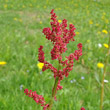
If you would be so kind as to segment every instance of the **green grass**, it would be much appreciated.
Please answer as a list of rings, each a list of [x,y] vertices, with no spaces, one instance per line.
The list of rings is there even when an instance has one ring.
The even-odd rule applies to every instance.
[[[68,20],[68,24],[73,23],[76,28],[76,32],[79,32],[79,35],[76,35],[76,41],[69,44],[67,53],[64,55],[68,55],[76,50],[76,46],[80,41],[83,45],[83,56],[81,57],[79,62],[75,62],[73,71],[70,73],[69,77],[60,82],[62,86],[63,84],[63,89],[57,93],[57,97],[58,101],[54,103],[53,110],[79,110],[83,106],[88,110],[99,110],[100,100],[100,91],[101,87],[100,84],[102,73],[102,71],[97,67],[97,63],[100,62],[104,63],[106,55],[107,49],[103,45],[103,43],[108,43],[108,34],[101,33],[103,29],[110,31],[110,16],[109,11],[110,1],[108,0],[103,1],[103,0],[51,0],[52,1],[46,0],[39,1],[33,0],[0,0],[0,61],[5,61],[8,63],[4,66],[0,66],[0,110],[42,110],[42,108],[38,105],[31,99],[29,97],[25,96],[24,92],[20,90],[20,85],[23,85],[24,88],[27,88],[37,92],[39,94],[43,95],[48,103],[50,99],[52,87],[53,87],[54,80],[51,72],[47,70],[41,74],[39,70],[36,65],[38,63],[37,58],[38,53],[38,49],[40,45],[44,45],[44,49],[46,54],[46,59],[51,62],[50,59],[50,50],[48,47],[52,45],[47,41],[42,33],[42,29],[45,27],[49,27],[50,18],[50,14],[51,9],[55,9],[58,19],[64,19],[64,18]],[[108,63],[106,78],[109,82],[105,84],[104,106],[104,110],[110,110],[110,94],[109,96],[110,90],[110,58]],[[98,46],[101,42],[102,46],[100,49]],[[71,80],[76,80],[76,82],[71,83]],[[94,24],[88,24],[91,20]],[[81,78],[83,75],[85,78],[83,81]],[[52,62],[54,65],[56,63]]]

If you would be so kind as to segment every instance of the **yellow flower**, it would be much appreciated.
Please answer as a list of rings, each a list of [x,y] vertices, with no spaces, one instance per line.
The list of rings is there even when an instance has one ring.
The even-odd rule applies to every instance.
[[[76,31],[76,35],[79,35],[81,33],[77,32]]]
[[[98,30],[97,34],[101,34],[100,30],[99,32]]]
[[[4,8],[7,8],[7,4],[6,5],[5,3]]]
[[[43,68],[44,64],[45,63],[40,63],[40,61],[37,65],[38,68],[41,69]]]
[[[1,63],[0,61],[0,65],[5,65],[7,63],[3,61]]]
[[[100,17],[102,18],[103,21],[105,18],[105,16]]]
[[[61,10],[61,8],[57,8],[60,10]]]
[[[59,9],[55,8],[56,11]]]
[[[90,19],[89,24],[93,24],[93,21],[91,20]]]
[[[91,42],[89,41],[91,40],[87,40],[87,43]]]
[[[31,7],[32,7],[32,4],[28,5]]]
[[[61,21],[63,20],[58,20],[59,23],[63,22]]]
[[[104,44],[106,43],[103,44],[105,48],[109,48],[108,44]]]
[[[44,8],[47,8],[45,5]]]
[[[22,19],[19,19],[19,22],[22,22]]]
[[[104,68],[104,64],[102,63],[97,63],[97,67],[100,68]]]
[[[103,15],[106,15],[105,11],[104,13],[103,11]]]
[[[97,24],[96,22],[96,26],[99,26],[98,22]]]
[[[14,18],[15,21],[17,21],[17,18]]]
[[[23,5],[22,8],[25,8],[25,5]]]
[[[40,21],[40,24],[42,24],[42,21]]]
[[[102,30],[103,33],[108,34],[107,30],[103,29],[105,30]]]

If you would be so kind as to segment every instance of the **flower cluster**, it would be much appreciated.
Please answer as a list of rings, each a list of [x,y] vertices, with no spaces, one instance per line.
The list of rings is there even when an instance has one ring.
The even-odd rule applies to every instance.
[[[59,59],[61,59],[61,54],[67,50],[66,46],[69,42],[70,40],[73,41],[74,41],[75,31],[74,33],[75,28],[73,24],[71,24],[69,25],[69,29],[70,30],[66,29],[67,25],[67,20],[65,19],[63,20],[61,24],[60,24],[56,18],[57,17],[55,13],[54,14],[54,10],[53,10],[49,13],[51,13],[51,18],[52,22],[49,24],[51,24],[51,28],[47,27],[49,28],[44,28],[43,31],[44,35],[46,35],[46,38],[52,42],[53,44],[54,45],[52,50],[51,51],[51,56],[52,60],[57,59],[61,60]]]
[[[28,91],[30,90],[26,89],[24,91],[25,94],[32,98],[33,98],[33,99],[37,104],[41,104],[42,107],[43,105],[43,110],[46,110],[49,106],[49,104],[45,104],[46,102],[45,103],[44,99],[42,95],[38,95],[35,90],[33,93],[32,90]]]
[[[65,19],[62,20],[62,23],[59,23],[57,19],[56,20],[57,17],[55,13],[54,14],[54,10],[51,10],[50,15],[51,13],[51,18],[52,22],[50,22],[51,26],[51,28],[49,27],[43,29],[43,32],[46,37],[46,39],[50,40],[53,44],[53,47],[50,53],[51,53],[51,59],[53,60],[57,59],[60,65],[62,65],[64,67],[61,71],[61,69],[56,69],[58,68],[53,67],[53,65],[46,61],[45,60],[44,53],[42,49],[43,49],[43,46],[40,46],[39,50],[38,61],[44,63],[44,65],[42,69],[42,71],[44,71],[48,69],[50,69],[54,74],[54,78],[59,77],[59,81],[63,79],[65,77],[63,76],[68,77],[70,71],[72,71],[73,67],[74,59],[76,60],[80,59],[79,58],[82,54],[82,45],[80,42],[77,46],[78,50],[75,50],[75,52],[70,54],[66,59],[65,61],[62,61],[62,55],[65,51],[66,53],[67,48],[67,44],[71,41],[75,41],[74,36],[75,36],[75,32],[74,32],[76,28],[75,28],[73,24],[71,24],[69,25],[69,29],[67,29],[67,20]],[[60,84],[58,84],[57,87],[58,89]],[[60,88],[61,89],[62,89],[62,85]]]
[[[66,19],[62,20],[62,23],[59,23],[57,19],[56,20],[57,17],[55,13],[54,14],[54,10],[53,10],[49,13],[51,14],[51,18],[52,22],[50,22],[51,26],[51,28],[49,27],[43,29],[43,32],[45,36],[46,34],[46,39],[50,40],[53,44],[53,47],[50,53],[51,53],[51,59],[53,60],[58,59],[59,63],[63,65],[61,66],[66,66],[66,67],[62,69],[64,70],[58,70],[54,67],[49,62],[45,61],[44,57],[43,46],[40,46],[39,51],[38,61],[44,63],[44,65],[42,69],[44,72],[46,69],[50,69],[54,74],[54,78],[59,77],[60,80],[62,80],[64,76],[68,77],[69,73],[73,68],[73,62],[74,64],[73,60],[76,59],[77,61],[82,54],[82,44],[80,43],[77,45],[78,49],[79,50],[77,50],[73,53],[71,53],[67,58],[66,56],[67,60],[63,61],[62,60],[62,53],[64,53],[67,49],[67,45],[69,42],[70,41],[75,41],[74,37],[75,35],[75,34],[74,30],[76,29],[73,24],[71,24],[69,25],[69,29],[66,29],[67,25],[67,21]]]
[[[79,58],[82,54],[82,45],[80,42],[77,46],[78,49],[73,52],[75,53],[72,53],[68,56],[64,57],[67,59],[64,61],[62,59],[62,54],[67,51],[67,44],[71,41],[75,41],[74,36],[75,38],[75,32],[74,32],[76,28],[75,28],[73,24],[69,24],[69,29],[67,29],[67,20],[65,19],[62,20],[62,23],[58,22],[56,14],[55,15],[53,8],[50,13],[51,14],[51,18],[52,22],[50,22],[51,28],[49,27],[43,29],[43,32],[46,37],[46,39],[51,41],[53,45],[53,49],[52,47],[50,54],[51,54],[51,60],[58,60],[59,66],[58,68],[55,67],[51,64],[45,60],[44,52],[43,50],[43,46],[40,46],[39,50],[38,48],[38,61],[42,63],[43,63],[42,71],[44,71],[48,69],[50,69],[54,75],[54,79],[58,81],[52,90],[52,93],[55,100],[56,100],[56,95],[57,91],[62,89],[63,88],[60,84],[60,81],[63,80],[64,77],[68,77],[70,71],[72,71],[74,62],[74,60],[78,60]],[[28,92],[27,88],[25,91],[26,95],[30,96],[31,97],[39,104],[44,107],[44,110],[50,106],[51,108],[51,105],[45,104],[44,98],[40,95],[36,94],[36,92],[31,92],[33,91]]]

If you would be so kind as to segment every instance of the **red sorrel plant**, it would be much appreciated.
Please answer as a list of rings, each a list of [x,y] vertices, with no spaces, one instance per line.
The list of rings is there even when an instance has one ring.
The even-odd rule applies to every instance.
[[[42,69],[42,71],[44,71],[48,69],[50,69],[54,75],[55,82],[52,91],[52,96],[49,104],[46,104],[46,103],[42,95],[38,95],[36,92],[32,92],[32,90],[25,89],[24,92],[27,95],[32,98],[36,101],[36,103],[40,104],[43,108],[43,110],[51,110],[53,105],[53,101],[56,100],[56,95],[57,91],[62,89],[63,88],[60,84],[60,81],[64,79],[64,77],[68,77],[70,71],[72,71],[73,67],[74,60],[78,60],[79,58],[82,54],[82,45],[80,42],[77,46],[78,49],[73,53],[72,53],[68,56],[66,56],[66,60],[64,62],[62,59],[62,55],[67,49],[67,44],[71,41],[75,41],[74,36],[75,36],[75,32],[74,32],[76,28],[75,28],[73,24],[69,24],[69,29],[65,29],[67,28],[67,20],[65,19],[63,19],[62,23],[59,23],[57,19],[56,19],[57,17],[55,13],[53,8],[50,13],[51,14],[51,18],[52,22],[50,22],[51,26],[51,28],[48,27],[43,29],[43,32],[47,39],[51,41],[53,45],[53,47],[50,53],[51,53],[51,60],[53,60],[57,59],[59,64],[58,68],[56,68],[51,64],[45,60],[43,48],[43,46],[40,46],[39,50],[38,59],[39,62],[44,63],[44,65]]]

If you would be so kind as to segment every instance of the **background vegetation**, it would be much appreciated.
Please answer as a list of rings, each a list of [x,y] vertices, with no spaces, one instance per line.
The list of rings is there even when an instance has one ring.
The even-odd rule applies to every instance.
[[[38,60],[37,62],[38,49],[40,45],[44,45],[46,55],[46,59],[51,62],[50,56],[51,43],[48,43],[43,34],[42,29],[50,26],[50,14],[51,9],[55,9],[55,11],[58,17],[58,20],[67,19],[68,23],[73,23],[76,28],[76,41],[69,44],[67,53],[64,55],[68,55],[76,50],[76,46],[80,41],[83,45],[83,55],[78,62],[75,62],[73,71],[70,73],[69,77],[62,81],[60,85],[63,85],[63,89],[57,93],[57,97],[58,101],[55,102],[53,110],[79,110],[83,106],[88,110],[98,110],[100,103],[100,87],[101,89],[100,83],[102,75],[103,68],[98,68],[96,64],[100,62],[103,63],[106,56],[107,48],[105,48],[103,44],[108,42],[108,36],[109,36],[108,32],[110,28],[110,14],[109,10],[110,6],[110,0],[49,0],[0,0],[0,61],[4,61],[8,63],[4,66],[0,66],[0,110],[41,110],[41,107],[37,105],[33,100],[28,97],[26,97],[23,91],[22,87],[30,89],[44,96],[48,103],[51,93],[52,87],[54,82],[52,74],[50,71],[48,71],[41,73],[41,70],[37,66]],[[106,81],[107,79],[109,83],[105,83],[104,110],[110,110],[110,67],[110,58],[107,67]],[[55,66],[57,62],[52,62]]]

